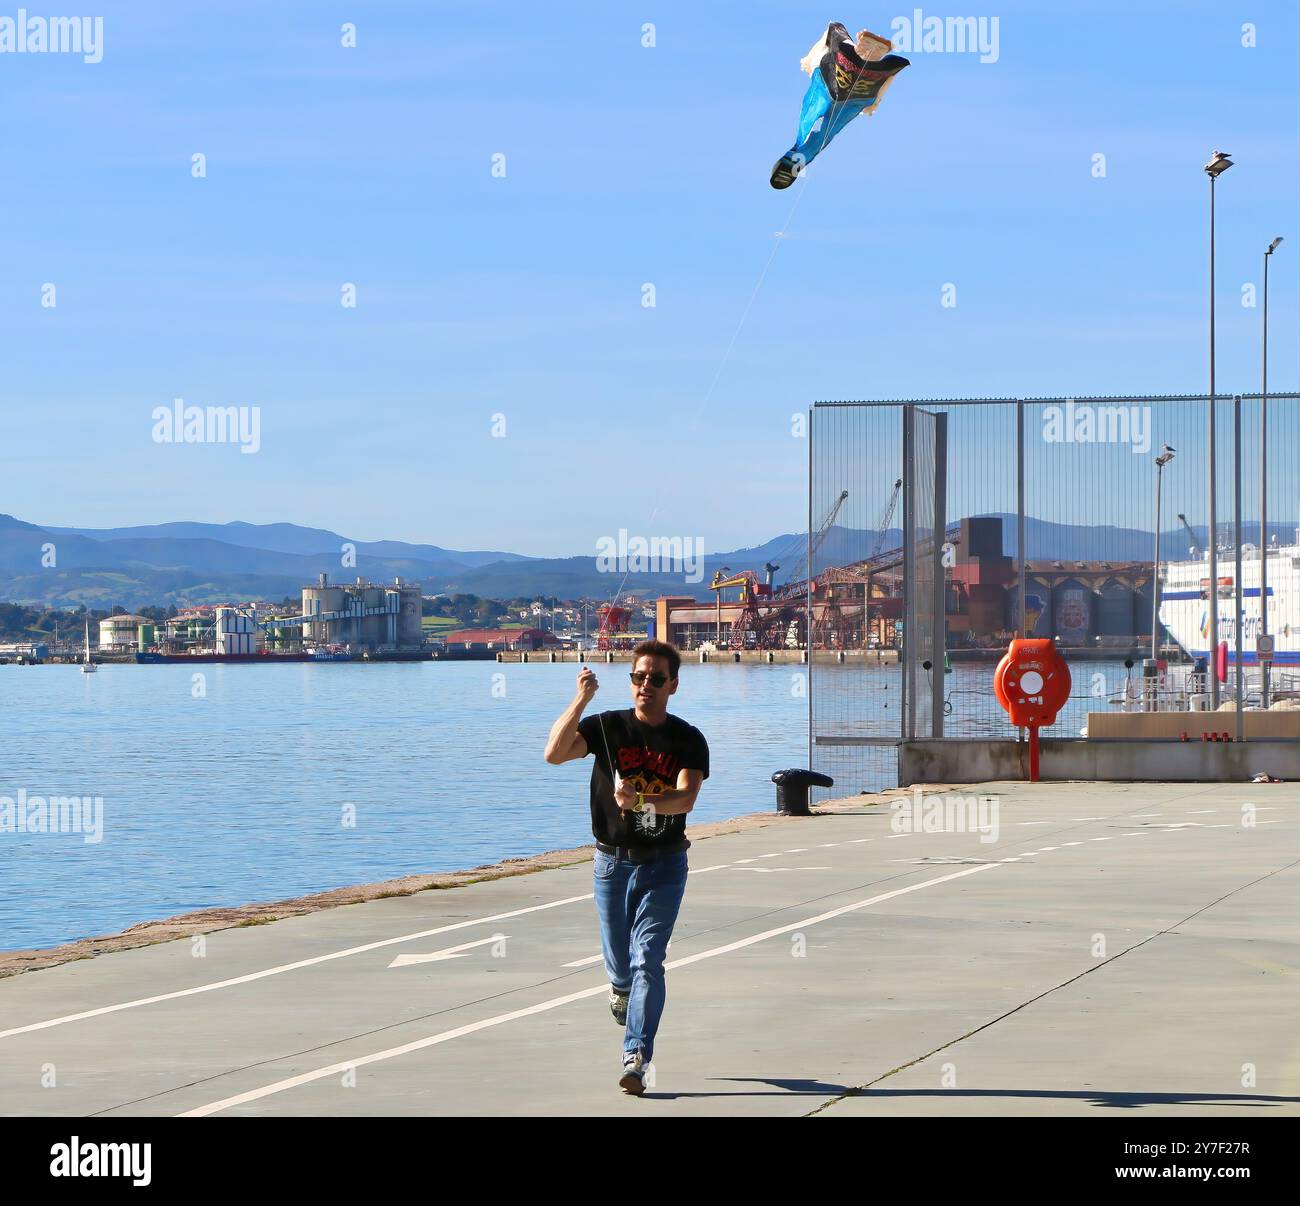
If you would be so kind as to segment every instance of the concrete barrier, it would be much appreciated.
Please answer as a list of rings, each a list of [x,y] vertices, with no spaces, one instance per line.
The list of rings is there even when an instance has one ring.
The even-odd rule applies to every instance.
[[[1047,739],[1041,741],[1040,776],[1041,780],[1070,781],[1247,782],[1261,770],[1286,780],[1300,780],[1300,741],[1258,740],[1243,742]],[[965,783],[1026,779],[1029,745],[1011,740],[963,740],[929,739],[900,743],[898,750],[899,783]]]
[[[1190,740],[1200,741],[1203,733],[1230,734],[1236,736],[1236,710],[1184,712],[1122,712],[1088,713],[1088,739],[1120,739],[1179,740],[1184,732]],[[1281,740],[1300,741],[1300,712],[1290,710],[1264,711],[1247,709],[1243,714],[1244,735],[1247,740]]]

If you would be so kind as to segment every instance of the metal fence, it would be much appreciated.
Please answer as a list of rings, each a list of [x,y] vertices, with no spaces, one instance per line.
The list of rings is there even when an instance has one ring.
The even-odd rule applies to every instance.
[[[992,694],[992,670],[1010,638],[1018,634],[1055,637],[1072,668],[1074,694],[1050,736],[1078,737],[1089,713],[1138,695],[1142,663],[1153,652],[1153,616],[1160,592],[1154,647],[1171,664],[1211,655],[1218,639],[1242,643],[1241,689],[1248,702],[1262,682],[1253,662],[1260,604],[1267,601],[1270,632],[1300,626],[1300,599],[1279,594],[1283,559],[1260,550],[1300,544],[1300,393],[1269,394],[1266,411],[1258,395],[1192,395],[817,403],[812,409],[809,490],[810,766],[836,777],[835,795],[895,785],[897,741],[912,737],[1017,737]],[[1210,412],[1214,412],[1214,542],[1210,542]],[[1262,560],[1271,580],[1264,593],[1244,587]],[[1225,699],[1238,691],[1236,664],[1222,689]],[[845,490],[833,527],[818,532]],[[1261,529],[1267,483],[1267,533]]]

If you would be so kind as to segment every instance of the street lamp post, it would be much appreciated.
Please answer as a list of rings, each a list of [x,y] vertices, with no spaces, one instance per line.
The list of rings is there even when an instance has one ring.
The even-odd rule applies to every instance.
[[[1208,458],[1208,515],[1210,656],[1212,664],[1219,640],[1218,616],[1217,545],[1215,350],[1215,184],[1219,176],[1234,164],[1228,153],[1216,151],[1204,169],[1210,180],[1209,307],[1209,382],[1207,454]],[[1212,670],[1210,677],[1211,709],[1218,709],[1220,696],[1217,672]]]
[[[1263,277],[1262,354],[1262,376],[1260,418],[1260,596],[1260,631],[1262,635],[1268,635],[1267,563],[1268,545],[1267,522],[1267,400],[1268,362],[1268,284],[1269,262],[1272,254],[1283,240],[1280,236],[1273,239],[1264,254]],[[1270,706],[1270,662],[1260,664],[1261,680],[1261,706],[1266,709]]]
[[[1234,635],[1236,739],[1240,743],[1244,738],[1244,713],[1245,699],[1243,657],[1244,602],[1241,510],[1242,488],[1241,455],[1241,397],[1238,393],[1233,400],[1234,432],[1234,542],[1233,631]]]
[[[1154,549],[1152,595],[1152,632],[1151,659],[1156,662],[1159,656],[1158,645],[1159,622],[1160,566],[1161,511],[1161,493],[1163,468],[1174,459],[1175,450],[1166,444],[1162,453],[1155,458],[1156,476],[1155,543]]]

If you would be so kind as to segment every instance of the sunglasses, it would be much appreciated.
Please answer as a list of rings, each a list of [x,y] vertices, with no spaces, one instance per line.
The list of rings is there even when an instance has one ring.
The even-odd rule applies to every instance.
[[[647,674],[646,672],[634,671],[629,676],[633,684],[637,686],[642,686],[648,679],[653,687],[660,688],[664,686],[668,680],[668,676],[662,673]]]

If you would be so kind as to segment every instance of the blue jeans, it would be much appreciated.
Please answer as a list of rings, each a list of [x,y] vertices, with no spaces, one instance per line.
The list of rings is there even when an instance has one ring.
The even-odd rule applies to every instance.
[[[666,1000],[664,962],[667,948],[685,891],[688,863],[685,851],[638,864],[597,850],[594,861],[594,896],[600,923],[602,947],[607,974],[614,990],[629,997],[624,1050],[630,1053],[641,1050],[647,1064],[653,1057],[654,1041]]]

